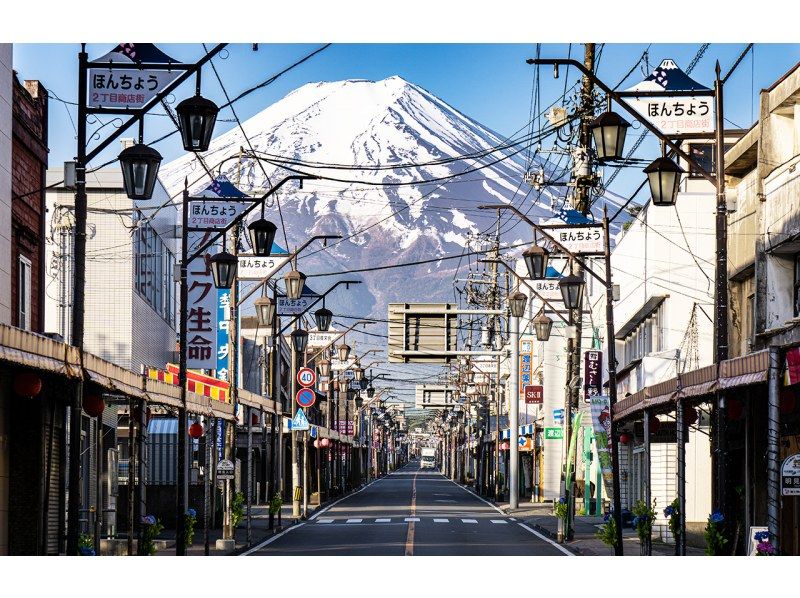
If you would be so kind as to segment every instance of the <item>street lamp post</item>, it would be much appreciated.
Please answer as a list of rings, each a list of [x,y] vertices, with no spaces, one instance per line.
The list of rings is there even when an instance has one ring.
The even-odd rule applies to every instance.
[[[605,287],[607,300],[606,313],[606,331],[610,347],[614,343],[613,290],[610,261],[610,246],[609,223],[606,211],[604,208],[603,225],[605,240],[606,269],[604,277],[598,274],[576,255],[560,243],[543,228],[513,206],[505,204],[479,206],[480,209],[510,210],[529,225],[573,261],[581,265],[583,269],[596,279]],[[616,425],[612,416],[611,421],[611,431],[614,516],[616,525],[617,541],[615,545],[615,554],[621,556],[623,552],[619,484],[619,469],[617,455],[617,446]],[[561,278],[560,288],[567,308],[579,304],[582,299],[583,287],[584,283],[582,279],[569,275]],[[612,407],[616,402],[617,395],[616,380],[616,363],[613,346],[609,352],[608,366],[609,378],[609,401]],[[569,413],[565,413],[565,420],[569,419]]]
[[[87,165],[132,126],[139,123],[141,129],[145,115],[220,52],[227,44],[217,45],[194,64],[161,64],[139,63],[136,68],[151,70],[164,70],[183,71],[139,109],[98,107],[88,103],[88,76],[90,68],[101,68],[108,71],[131,67],[126,63],[98,63],[89,61],[85,43],[81,45],[78,60],[77,144],[75,163],[75,235],[73,251],[73,301],[69,342],[79,350],[83,351],[85,322],[85,286],[88,201],[86,189]],[[84,391],[83,382],[79,380],[73,385],[69,413],[70,428],[68,447],[68,486],[66,544],[66,554],[77,555],[79,542],[81,483],[81,434],[82,402]],[[89,115],[101,113],[130,117],[95,146],[92,150],[88,149],[87,121]],[[132,177],[129,182],[134,183],[136,179]],[[182,522],[182,513],[177,520]]]
[[[715,103],[715,172],[708,171],[679,146],[625,101],[624,97],[635,97],[642,92],[616,92],[596,76],[593,71],[577,61],[569,59],[528,59],[526,63],[534,65],[566,65],[574,67],[595,84],[612,100],[620,106],[663,143],[689,164],[694,171],[713,185],[716,191],[716,253],[715,274],[714,357],[717,364],[728,358],[728,299],[727,264],[727,206],[725,188],[724,157],[724,113],[723,90],[724,84],[739,62],[722,78],[718,61],[715,66],[714,91],[692,91],[693,96],[713,96]],[[726,405],[723,391],[717,389],[714,413],[714,486],[713,501],[720,512],[726,512],[727,496],[727,474]],[[645,170],[651,183],[655,204],[658,199],[664,205],[674,204],[674,192],[678,184],[671,187],[668,182],[679,178],[680,173],[659,159]],[[670,92],[665,90],[656,92],[658,96],[677,96],[686,92]],[[681,489],[685,484],[685,477],[677,481]],[[679,443],[679,451],[683,449],[683,443]],[[680,529],[681,535],[685,535],[685,529]]]

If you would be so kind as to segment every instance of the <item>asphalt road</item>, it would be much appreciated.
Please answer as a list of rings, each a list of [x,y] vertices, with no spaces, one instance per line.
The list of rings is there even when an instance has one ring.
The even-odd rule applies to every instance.
[[[403,468],[370,484],[358,492],[330,506],[308,520],[292,527],[246,553],[255,556],[279,555],[392,556],[465,556],[469,555],[526,556],[530,555],[565,556],[565,551],[555,544],[438,473],[419,469],[419,462],[412,462]]]

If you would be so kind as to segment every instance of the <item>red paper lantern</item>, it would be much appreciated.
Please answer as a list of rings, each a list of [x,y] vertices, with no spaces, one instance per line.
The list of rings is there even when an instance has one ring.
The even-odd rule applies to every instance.
[[[102,396],[95,394],[88,394],[83,397],[82,406],[85,413],[91,417],[100,417],[105,409],[105,404]]]
[[[685,410],[683,415],[684,419],[684,426],[690,426],[694,424],[698,421],[699,417],[696,409],[690,408]]]
[[[14,391],[17,395],[31,399],[39,394],[42,388],[42,380],[38,375],[32,372],[22,372],[15,376],[13,385]]]
[[[330,446],[330,440],[327,438],[323,438],[322,440],[321,438],[320,444],[322,448],[326,448]]]
[[[630,435],[626,433],[622,433],[619,438],[619,440],[621,444],[626,445],[632,440],[631,435]]]
[[[781,399],[779,403],[779,410],[781,414],[787,414],[791,413],[795,410],[797,402],[794,394],[785,394]]]
[[[189,428],[188,432],[190,437],[194,439],[198,439],[202,437],[204,432],[203,426],[199,421],[195,421]]]
[[[659,431],[661,426],[661,422],[654,416],[650,416],[649,421],[649,428],[650,434],[657,434]]]
[[[736,399],[732,399],[728,402],[727,409],[727,416],[728,420],[732,421],[736,421],[741,419],[743,415],[744,409],[744,405],[740,400]]]

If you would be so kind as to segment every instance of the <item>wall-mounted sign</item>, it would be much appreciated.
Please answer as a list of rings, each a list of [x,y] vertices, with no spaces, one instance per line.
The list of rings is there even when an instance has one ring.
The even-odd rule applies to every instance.
[[[524,396],[526,404],[543,404],[543,386],[539,385],[532,386],[524,386]]]
[[[241,280],[261,280],[272,277],[285,265],[289,262],[292,256],[256,256],[252,254],[239,254],[237,276]]]
[[[590,403],[592,397],[599,395],[602,390],[602,377],[601,372],[602,356],[602,352],[597,350],[589,350],[584,353],[584,399],[586,403]]]
[[[290,299],[287,297],[278,297],[277,306],[277,313],[279,316],[292,315],[300,315],[309,309],[315,301],[320,298],[317,296],[303,296],[297,299]]]
[[[545,427],[544,432],[545,430],[544,440],[563,439],[563,428],[559,427]]]
[[[784,460],[781,469],[781,487],[783,496],[800,496],[800,454],[795,454]]]

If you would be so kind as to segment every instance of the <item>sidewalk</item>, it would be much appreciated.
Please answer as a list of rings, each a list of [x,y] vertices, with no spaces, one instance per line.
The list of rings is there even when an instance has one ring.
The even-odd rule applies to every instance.
[[[497,503],[490,501],[507,514],[518,519],[537,531],[553,540],[557,540],[558,519],[553,513],[552,503],[533,503],[521,501],[519,507],[512,511],[507,502]],[[595,537],[598,527],[603,524],[603,518],[591,516],[575,516],[574,523],[574,539],[562,544],[565,548],[578,555],[589,556],[610,556],[614,553],[611,548]],[[626,556],[640,556],[640,544],[635,529],[628,527],[623,527],[623,551]],[[654,539],[652,543],[652,556],[673,556],[675,547],[671,544],[665,544]],[[687,556],[704,556],[704,550],[687,546]]]
[[[252,505],[251,530],[252,545],[248,548],[246,518],[245,516],[234,531],[235,549],[230,551],[218,550],[216,546],[216,540],[222,538],[222,529],[209,530],[209,556],[226,556],[239,554],[251,547],[259,544],[272,536],[285,530],[296,523],[292,515],[292,503],[282,504],[280,522],[276,516],[274,523],[274,528],[269,530],[269,513],[267,505]],[[175,556],[175,529],[164,529],[156,540],[157,548],[156,556]],[[187,548],[187,556],[205,556],[204,535],[202,521],[195,525],[195,531],[193,544]],[[325,502],[321,505],[308,505],[309,518],[317,511],[342,498],[341,496]],[[347,496],[361,489],[356,488],[345,496]]]

